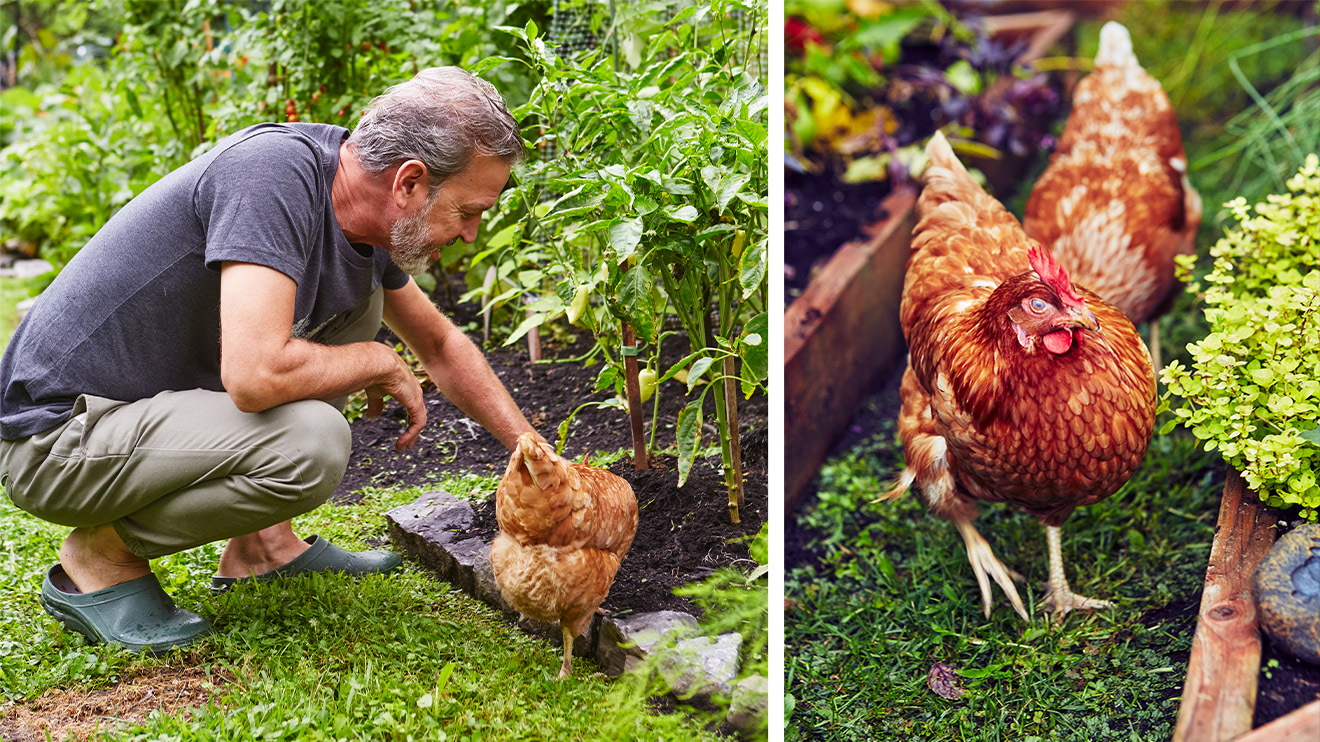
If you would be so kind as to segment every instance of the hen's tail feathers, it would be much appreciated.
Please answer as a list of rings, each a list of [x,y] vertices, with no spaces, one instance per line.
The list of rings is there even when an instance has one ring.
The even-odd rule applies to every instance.
[[[891,486],[889,490],[881,494],[871,502],[876,503],[883,501],[891,501],[896,499],[904,494],[915,480],[915,473],[909,468],[905,468],[897,480]]]
[[[1096,66],[1108,65],[1122,68],[1133,67],[1140,69],[1140,65],[1133,51],[1130,33],[1124,26],[1111,20],[1103,26],[1100,33],[1099,48],[1094,61]]]
[[[925,151],[931,165],[951,170],[956,174],[960,173],[969,177],[965,168],[954,152],[948,141],[942,132],[937,131],[928,142]]]

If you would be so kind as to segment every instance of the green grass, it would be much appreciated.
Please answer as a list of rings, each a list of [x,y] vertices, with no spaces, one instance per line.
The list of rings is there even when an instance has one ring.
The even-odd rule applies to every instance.
[[[215,675],[232,677],[215,703],[190,715],[156,713],[143,726],[114,730],[99,738],[124,740],[681,739],[712,739],[684,714],[654,714],[597,673],[593,662],[578,658],[573,679],[557,683],[560,647],[530,637],[502,622],[494,611],[411,565],[396,575],[353,580],[339,576],[310,575],[281,583],[240,587],[221,597],[211,597],[207,586],[220,548],[216,543],[156,561],[153,567],[181,607],[198,612],[215,623],[216,631],[196,648],[157,659],[133,655],[116,648],[90,646],[46,616],[37,601],[41,580],[67,530],[26,515],[0,496],[0,616],[0,716],[6,703],[29,701],[48,689],[80,686],[95,689],[157,667],[198,666]],[[371,490],[359,506],[325,506],[295,521],[299,534],[319,533],[347,548],[367,548],[366,538],[383,538],[385,510],[416,499],[420,490]],[[493,479],[466,478],[442,483],[450,493],[489,495],[496,483]]]
[[[1064,526],[1064,557],[1074,591],[1116,602],[1117,610],[1071,615],[1060,625],[1050,626],[1040,602],[1048,568],[1043,530],[1033,518],[1001,506],[984,506],[978,526],[1005,564],[1022,572],[1029,580],[1022,593],[1035,620],[1022,623],[995,587],[996,607],[987,621],[961,539],[951,525],[928,514],[918,499],[910,494],[895,503],[869,503],[902,465],[890,422],[871,439],[823,467],[818,501],[797,516],[816,558],[786,574],[786,686],[793,711],[785,739],[1022,740],[1153,740],[1171,737],[1190,641],[1188,607],[1193,614],[1208,555],[1222,475],[1216,459],[1199,451],[1188,437],[1157,438],[1143,466],[1121,491],[1105,502],[1078,511]],[[957,667],[966,696],[948,701],[926,688],[927,673],[936,661]]]

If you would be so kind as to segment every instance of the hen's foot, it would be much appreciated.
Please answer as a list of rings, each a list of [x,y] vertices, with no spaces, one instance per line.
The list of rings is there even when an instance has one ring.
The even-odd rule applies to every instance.
[[[1029,616],[1013,582],[1014,578],[1021,580],[1022,576],[1007,568],[997,559],[988,543],[976,530],[971,520],[954,520],[955,525],[964,539],[969,560],[980,588],[985,616],[989,618],[991,611],[991,593],[990,580],[993,579],[1005,593],[1014,609],[1022,619],[1030,622]]]
[[[1115,606],[1111,601],[1090,598],[1072,593],[1065,580],[1061,589],[1051,587],[1044,598],[1044,603],[1050,607],[1053,619],[1057,622],[1062,621],[1065,616],[1073,610],[1088,611],[1114,608]]]
[[[1065,577],[1061,549],[1061,532],[1059,528],[1047,526],[1046,529],[1050,563],[1050,577],[1049,586],[1044,602],[1051,607],[1053,619],[1059,623],[1071,610],[1097,610],[1115,608],[1114,604],[1108,601],[1090,598],[1073,593]]]

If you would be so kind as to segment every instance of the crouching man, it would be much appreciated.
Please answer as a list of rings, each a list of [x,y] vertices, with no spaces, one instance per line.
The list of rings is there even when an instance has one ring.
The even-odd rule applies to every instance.
[[[135,650],[160,651],[189,644],[211,628],[202,617],[176,608],[149,568],[148,560],[226,538],[213,587],[312,571],[379,573],[398,567],[401,559],[388,551],[350,553],[315,536],[304,540],[294,533],[289,519],[323,504],[343,478],[350,452],[350,430],[340,410],[347,394],[366,389],[372,415],[389,395],[405,408],[410,422],[395,446],[412,447],[427,421],[421,388],[400,355],[373,340],[382,320],[409,346],[443,394],[510,448],[529,425],[478,350],[410,280],[452,240],[474,241],[484,210],[493,207],[524,147],[517,125],[494,87],[457,68],[432,68],[376,97],[354,131],[319,124],[263,124],[241,131],[147,189],[111,219],[46,290],[14,335],[0,366],[0,483],[17,506],[40,518],[72,528],[42,586],[41,605],[70,629]]]

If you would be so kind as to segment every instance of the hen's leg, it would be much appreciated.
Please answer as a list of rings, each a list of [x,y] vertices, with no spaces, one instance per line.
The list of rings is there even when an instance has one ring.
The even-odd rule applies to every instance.
[[[977,531],[969,518],[957,517],[953,522],[964,539],[969,561],[973,569],[980,588],[985,616],[989,618],[991,610],[991,596],[990,579],[994,579],[1007,596],[1015,611],[1026,621],[1030,620],[1012,579],[1015,573],[1008,569],[997,559],[988,543]]]
[[[1113,608],[1114,604],[1108,601],[1089,598],[1072,593],[1064,573],[1063,560],[1061,550],[1061,531],[1059,527],[1046,526],[1046,531],[1049,554],[1049,565],[1050,581],[1046,601],[1052,606],[1054,618],[1061,621],[1070,610],[1092,610]]]
[[[563,638],[563,659],[558,679],[562,680],[572,675],[571,665],[574,639],[571,628],[565,622],[561,622],[561,630]]]

